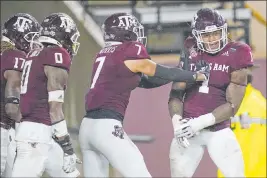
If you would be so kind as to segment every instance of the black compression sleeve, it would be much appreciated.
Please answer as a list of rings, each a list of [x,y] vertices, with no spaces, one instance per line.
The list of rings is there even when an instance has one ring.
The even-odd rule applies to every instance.
[[[196,77],[196,73],[194,72],[183,70],[179,68],[175,67],[171,67],[165,66],[158,64],[157,64],[156,68],[155,77],[159,77],[168,80],[178,82],[195,82]]]
[[[140,82],[138,87],[142,88],[146,88],[147,89],[159,87],[169,83],[173,81],[163,79],[158,77],[153,76],[153,77],[148,76],[144,75],[143,75]]]

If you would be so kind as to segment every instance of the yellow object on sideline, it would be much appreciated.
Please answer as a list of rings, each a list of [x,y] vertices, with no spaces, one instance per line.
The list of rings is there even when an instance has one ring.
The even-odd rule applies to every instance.
[[[245,177],[266,177],[266,121],[265,124],[252,123],[248,129],[243,129],[240,123],[232,124],[234,131],[242,150],[245,164]],[[266,98],[262,95],[260,91],[256,89],[249,84],[246,89],[246,92],[240,107],[236,114],[239,118],[243,113],[247,113],[253,123],[253,119],[266,119]],[[224,177],[221,171],[218,169],[218,177]]]
[[[253,18],[254,17],[262,24],[266,27],[267,25],[266,19],[264,19],[264,17],[257,11],[251,6],[247,3],[244,4],[245,8],[249,8],[251,10],[252,14]]]

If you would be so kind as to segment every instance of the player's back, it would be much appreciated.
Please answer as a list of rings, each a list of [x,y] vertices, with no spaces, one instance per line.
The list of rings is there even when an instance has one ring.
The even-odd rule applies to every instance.
[[[150,58],[147,53],[146,49],[141,43],[135,42],[126,42],[122,43],[116,42],[111,42],[107,45],[96,55],[91,80],[91,85],[89,90],[86,96],[86,108],[87,112],[99,109],[105,109],[113,111],[117,113],[122,117],[124,117],[125,111],[129,102],[129,98],[132,90],[136,88],[140,82],[141,76],[140,74],[134,73],[127,68],[124,62],[126,60],[131,60],[145,59]]]
[[[5,90],[7,81],[4,75],[5,71],[9,70],[13,70],[17,71],[22,72],[23,66],[25,61],[26,55],[24,52],[16,49],[7,49],[1,53],[1,123],[7,124],[15,121],[11,120],[10,120],[9,116],[6,114],[5,107]]]
[[[48,125],[51,125],[51,119],[50,121],[48,98],[47,83],[47,79],[44,68],[46,65],[49,66],[59,67],[68,70],[70,66],[71,62],[68,52],[64,48],[58,47],[48,47],[41,49],[36,49],[30,52],[24,66],[21,82],[21,105],[20,105],[22,116],[22,121],[27,121],[41,123]]]
[[[196,69],[194,64],[199,60],[203,59],[210,64],[210,79],[206,82],[196,84],[196,87],[193,87],[187,90],[184,103],[184,117],[197,117],[204,114],[211,112],[216,108],[221,105],[226,103],[226,90],[231,81],[231,73],[244,67],[248,67],[252,65],[250,50],[248,45],[237,42],[230,42],[225,48],[216,55],[208,55],[205,53],[200,53],[196,56],[192,58],[192,62],[190,65],[190,70]]]

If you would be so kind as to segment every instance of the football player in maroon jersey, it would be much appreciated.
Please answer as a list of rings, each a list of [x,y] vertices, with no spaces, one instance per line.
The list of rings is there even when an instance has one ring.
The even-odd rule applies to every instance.
[[[21,103],[20,108],[22,116],[21,122],[17,131],[16,130],[17,156],[14,165],[12,176],[17,177],[40,177],[45,170],[51,177],[76,177],[80,174],[76,167],[76,162],[77,158],[74,152],[71,142],[63,112],[64,92],[66,88],[69,70],[71,65],[72,58],[77,52],[79,45],[77,40],[80,35],[76,25],[72,18],[63,13],[53,13],[46,17],[41,24],[42,28],[40,36],[33,44],[40,42],[43,48],[37,48],[29,52],[24,65],[21,82]]]
[[[19,122],[21,117],[19,108],[20,98],[20,87],[21,73],[25,62],[26,54],[30,49],[30,45],[32,40],[37,37],[40,30],[40,26],[36,19],[29,14],[23,13],[17,13],[11,17],[4,23],[2,31],[1,48],[1,176],[10,177],[12,172],[13,162],[14,162],[16,146],[15,141],[15,122]]]
[[[146,166],[142,155],[139,150],[123,130],[122,125],[126,109],[128,105],[131,92],[137,87],[154,88],[153,84],[149,87],[144,82],[140,83],[142,75],[144,81],[152,82],[156,77],[158,80],[177,81],[190,81],[192,82],[205,80],[209,72],[209,68],[207,64],[203,65],[204,70],[195,72],[182,70],[175,67],[168,67],[154,63],[150,58],[145,47],[146,39],[144,32],[144,28],[139,22],[137,18],[132,15],[124,13],[118,13],[112,15],[106,19],[102,27],[104,33],[105,47],[96,55],[93,67],[93,71],[90,88],[86,96],[86,115],[81,125],[79,138],[83,155],[84,177],[108,177],[108,162],[121,173],[123,177],[151,177],[151,176]]]
[[[185,45],[190,53],[188,64],[188,70],[193,71],[199,63],[209,63],[210,71],[210,75],[208,81],[193,83],[173,83],[169,101],[169,109],[174,129],[174,138],[171,145],[170,151],[171,177],[192,177],[204,153],[204,147],[207,147],[210,157],[226,177],[244,177],[244,163],[241,149],[235,136],[230,127],[230,119],[236,112],[240,105],[244,95],[247,83],[247,78],[250,73],[250,67],[254,65],[250,47],[245,43],[229,41],[227,35],[227,23],[223,16],[216,10],[204,8],[197,12],[191,24],[193,37],[189,37],[186,41]]]

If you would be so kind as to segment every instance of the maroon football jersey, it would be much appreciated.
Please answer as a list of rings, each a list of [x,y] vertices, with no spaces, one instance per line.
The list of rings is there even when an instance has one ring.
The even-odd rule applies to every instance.
[[[4,72],[7,70],[15,70],[21,72],[22,72],[23,66],[25,62],[26,54],[22,51],[14,49],[4,51],[1,55],[1,122],[5,124],[10,124],[16,122],[12,120],[11,120],[5,111],[5,93],[6,83],[7,81],[4,76]]]
[[[131,91],[135,89],[138,85],[141,79],[140,74],[131,72],[123,62],[130,59],[134,60],[145,59],[150,59],[146,49],[141,43],[135,42],[125,42],[121,44],[109,45],[105,47],[96,55],[91,80],[91,85],[88,92],[86,96],[86,110],[89,111],[96,109],[108,109],[120,113],[123,117],[129,101]]]
[[[194,87],[187,89],[185,97],[183,117],[187,118],[190,117],[197,117],[201,115],[209,113],[221,105],[226,103],[226,90],[230,82],[231,72],[238,70],[242,68],[248,67],[253,65],[253,61],[250,47],[248,45],[238,42],[230,42],[225,48],[216,55],[212,56],[205,53],[198,53],[197,55],[191,56],[191,61],[189,67],[191,71],[195,71],[195,63],[199,60],[204,60],[210,63],[210,76],[209,80],[205,82],[201,82],[197,83]],[[230,119],[214,126],[213,129],[221,129],[226,127],[230,125]]]
[[[22,75],[21,88],[21,105],[20,105],[22,116],[22,121],[28,121],[46,124],[47,125],[51,125],[51,119],[50,121],[48,98],[47,83],[47,79],[46,75],[44,71],[44,67],[45,65],[57,67],[62,68],[68,71],[70,67],[71,63],[71,59],[69,54],[64,48],[58,47],[48,47],[41,50],[39,49],[30,52],[29,56],[26,61],[24,67]]]

